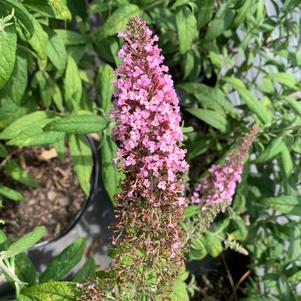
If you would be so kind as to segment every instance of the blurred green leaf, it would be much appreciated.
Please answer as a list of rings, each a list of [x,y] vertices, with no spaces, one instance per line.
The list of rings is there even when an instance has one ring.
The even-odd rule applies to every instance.
[[[31,297],[40,301],[74,301],[80,293],[80,290],[76,287],[76,283],[69,282],[65,282],[51,281],[51,282],[40,284],[30,287],[24,288],[21,293],[26,296]]]
[[[0,195],[1,195],[11,200],[16,201],[22,201],[24,199],[22,194],[8,187],[0,185]]]
[[[16,58],[17,38],[16,30],[14,22],[14,18],[10,21],[14,24],[9,25],[0,31],[0,90],[4,86],[9,79],[14,69],[15,62]],[[11,13],[6,10],[2,3],[0,3],[0,18],[4,18]]]
[[[23,170],[15,160],[11,159],[7,161],[4,167],[4,169],[5,173],[9,175],[14,180],[24,184],[31,187],[38,187],[39,184],[38,184],[37,180],[30,175],[27,171]]]
[[[258,206],[266,208],[270,208],[280,212],[284,214],[291,215],[301,216],[301,197],[297,196],[289,195],[282,195],[284,196],[271,197],[262,199],[258,205]]]
[[[101,66],[98,73],[97,82],[97,87],[100,101],[100,105],[104,112],[109,114],[112,108],[112,96],[114,91],[113,82],[115,78],[113,68],[109,65],[105,65]]]
[[[224,133],[227,131],[227,119],[221,113],[209,110],[201,109],[186,109],[187,113],[188,112],[199,119],[203,121],[209,125],[219,130]]]
[[[78,282],[81,283],[86,281],[93,276],[94,276],[95,272],[96,265],[94,259],[91,257],[88,258],[88,259],[82,267],[77,273],[73,279],[74,282]]]
[[[33,246],[45,235],[46,231],[45,226],[41,226],[36,228],[31,232],[27,234],[15,242],[11,244],[7,250],[3,252],[3,256],[4,258],[8,258],[13,257],[27,250]]]
[[[92,167],[93,163],[92,156],[92,151],[85,137],[71,135],[69,140],[69,144],[70,150],[74,164],[74,168],[76,172],[81,187],[84,192],[87,196],[90,195],[90,184],[92,172]]]
[[[73,58],[69,54],[68,61],[65,76],[64,82],[65,94],[65,100],[69,108],[74,111],[77,111],[79,108],[82,95],[82,85],[80,75],[80,73],[77,65]]]
[[[213,257],[217,257],[223,250],[222,244],[220,238],[216,234],[209,232],[207,233],[205,233],[203,237],[203,242],[209,254]]]
[[[106,128],[108,123],[106,119],[101,116],[92,113],[90,114],[68,115],[58,119],[54,120],[44,127],[44,131],[54,131],[67,133],[74,134],[99,133]],[[1,133],[0,136],[1,138]]]
[[[249,90],[240,88],[241,89],[236,89],[244,100],[247,106],[259,119],[264,125],[268,125],[271,123],[272,119],[272,115],[270,111],[265,107],[261,101],[259,101],[257,97],[250,91]]]
[[[64,72],[67,62],[67,58],[68,60],[66,49],[64,44],[60,36],[53,31],[49,29],[47,31],[49,36],[48,51],[48,56],[50,60],[57,70],[62,74]]]
[[[271,141],[268,145],[266,149],[262,152],[256,160],[255,162],[258,163],[262,163],[269,160],[273,159],[275,156],[279,154],[281,150],[283,145],[284,145],[283,138],[284,137],[280,136]]]
[[[79,263],[83,256],[86,242],[83,238],[79,238],[61,252],[60,254],[53,259],[47,267],[45,271],[40,275],[40,283],[44,283],[53,280],[61,280],[65,276]]]
[[[206,25],[207,25],[210,20],[211,20],[214,8],[215,2],[215,0],[205,0],[201,1],[197,1],[198,8],[198,12],[197,19],[198,29],[200,29]]]
[[[122,173],[118,171],[116,164],[114,164],[113,160],[116,156],[116,153],[118,148],[115,142],[107,135],[103,135],[102,139],[101,154],[101,163],[102,167],[101,169],[102,175],[102,179],[106,190],[113,204],[115,200],[114,197],[119,190],[119,184],[122,177]]]
[[[125,29],[127,24],[130,17],[139,15],[140,14],[140,10],[138,6],[133,4],[129,4],[122,6],[118,7],[99,29],[96,31],[95,36],[97,40],[98,41],[102,40],[108,37],[116,34],[120,31]]]
[[[197,21],[195,17],[189,8],[185,6],[177,10],[176,17],[176,21],[178,32],[180,49],[180,53],[182,54],[186,53],[189,49],[191,49],[193,41],[197,38],[198,34],[197,27]]]

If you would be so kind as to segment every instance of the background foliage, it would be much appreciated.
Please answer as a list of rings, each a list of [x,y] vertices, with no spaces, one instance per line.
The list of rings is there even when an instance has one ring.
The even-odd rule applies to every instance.
[[[64,141],[68,142],[82,189],[88,195],[90,190],[89,181],[92,168],[91,151],[84,137],[87,133],[99,133],[101,137],[101,160],[104,185],[111,199],[115,193],[121,176],[112,164],[116,146],[110,137],[112,125],[108,115],[111,108],[113,68],[120,63],[117,53],[121,42],[115,35],[125,27],[130,16],[141,15],[161,38],[159,42],[174,80],[183,111],[188,159],[192,167],[189,175],[190,183],[196,183],[212,163],[222,158],[238,136],[247,129],[251,121],[256,120],[263,130],[246,165],[243,180],[239,186],[231,209],[214,224],[209,233],[200,233],[191,242],[192,250],[186,255],[190,260],[219,255],[232,242],[238,242],[249,251],[252,261],[250,268],[253,272],[248,282],[248,300],[301,300],[297,287],[301,280],[301,232],[299,220],[301,211],[300,182],[301,125],[300,84],[300,5],[298,0],[265,1],[261,0],[180,0],[176,1],[162,0],[68,1],[36,0],[0,0],[0,145],[1,169],[14,180],[33,187],[39,184],[11,158],[11,148],[17,146],[24,147],[52,144],[63,159]],[[51,283],[24,289],[23,301],[32,298],[44,301],[43,292],[51,293]],[[23,196],[11,187],[0,185],[0,195],[6,199],[21,201]],[[187,300],[185,274],[177,284],[176,292],[179,300]],[[49,278],[46,270],[40,277],[40,283],[50,280],[60,280],[65,274],[65,270],[58,279]],[[62,289],[68,294],[70,284],[61,282]],[[31,285],[39,281],[26,281]],[[62,300],[53,296],[53,300]]]

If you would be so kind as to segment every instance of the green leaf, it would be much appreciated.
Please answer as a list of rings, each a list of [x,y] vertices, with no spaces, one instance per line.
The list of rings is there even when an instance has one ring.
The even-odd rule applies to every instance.
[[[283,145],[284,145],[283,138],[284,137],[280,136],[271,141],[268,145],[267,147],[259,156],[255,161],[257,163],[262,163],[272,159],[277,155],[279,154],[281,150]]]
[[[272,298],[268,298],[257,296],[252,296],[250,297],[245,298],[239,300],[241,301],[280,301],[278,300],[273,298],[272,300]]]
[[[129,17],[140,15],[140,10],[138,6],[133,4],[128,4],[119,7],[113,12],[111,16],[109,16],[103,25],[96,31],[95,35],[97,40],[99,41],[104,39],[110,36],[112,36],[125,29],[127,25]]]
[[[176,281],[173,286],[172,300],[177,301],[189,301],[190,299],[189,295],[187,291],[187,286],[185,282],[181,281]]]
[[[115,80],[114,72],[113,68],[109,65],[104,65],[102,66],[101,66],[98,73],[97,82],[97,87],[100,100],[100,105],[102,109],[103,109],[105,113],[109,113],[111,111],[112,105],[112,96],[114,91],[113,84],[114,78]]]
[[[223,115],[218,112],[202,109],[192,109],[186,109],[187,113],[188,112],[199,119],[203,121],[209,125],[219,130],[224,133],[227,131],[227,121],[224,115]]]
[[[11,76],[14,69],[15,62],[16,58],[17,36],[16,31],[15,24],[11,24],[6,27],[2,30],[0,30],[0,90],[4,86]],[[9,14],[0,2],[0,18],[5,18]],[[15,20],[11,19],[12,23]]]
[[[3,253],[4,258],[8,258],[13,257],[27,250],[33,246],[45,235],[46,231],[45,227],[43,226],[39,226],[41,227],[36,227],[33,231],[25,235],[20,239],[10,245],[8,249]]]
[[[66,49],[63,41],[59,35],[52,30],[51,29],[47,29],[48,35],[49,35],[48,52],[48,56],[50,60],[57,70],[62,74],[64,72],[67,62],[67,58],[68,60]]]
[[[259,101],[257,97],[250,91],[249,90],[240,88],[241,89],[237,89],[240,95],[244,100],[247,106],[259,119],[264,125],[268,125],[271,123],[272,119],[272,115],[270,111],[265,107],[261,101]]]
[[[268,74],[268,77],[272,80],[279,83],[284,85],[290,88],[294,88],[297,89],[296,85],[297,83],[297,81],[294,75],[284,72],[280,72],[278,73],[272,73]]]
[[[84,253],[85,245],[85,239],[81,238],[75,241],[61,252],[58,256],[53,259],[47,267],[45,271],[41,274],[40,279],[40,283],[44,283],[53,280],[60,280],[70,272],[81,260]]]
[[[208,232],[209,233],[205,233],[203,238],[203,242],[208,252],[212,257],[216,257],[217,256],[223,251],[223,247],[220,238],[216,234]]]
[[[37,272],[32,262],[29,258],[27,254],[23,253],[19,253],[15,258],[15,265],[16,273],[20,280],[29,284],[30,285],[35,285],[37,281]]]
[[[0,133],[0,139],[11,139],[15,137],[23,131],[25,130],[30,131],[31,128],[36,127],[36,125],[42,126],[46,124],[52,120],[48,118],[51,116],[51,115],[45,111],[36,111],[36,112],[26,115],[18,119],[7,127],[5,130]]]
[[[265,198],[260,201],[260,203],[257,203],[258,206],[266,208],[271,208],[284,214],[291,215],[301,216],[301,197],[299,196],[287,195],[282,195],[284,196],[279,196],[275,197]]]
[[[66,70],[64,82],[65,94],[65,100],[70,109],[77,111],[79,108],[82,95],[82,86],[79,69],[78,69],[77,65],[72,56],[69,56]]]
[[[10,79],[7,83],[3,90],[4,94],[4,96],[11,99],[18,104],[20,104],[26,89],[28,80],[27,67],[27,60],[21,56],[19,54],[16,58],[14,69],[12,75]]]
[[[3,144],[0,143],[0,157],[3,158],[7,157],[9,154],[6,148]]]
[[[52,281],[50,282],[41,284],[23,289],[22,292],[23,295],[34,298],[40,301],[74,301],[79,294],[80,294],[80,290],[76,287],[76,283],[68,282],[62,282]]]
[[[18,22],[21,26],[22,31],[25,36],[26,39],[30,39],[34,33],[34,26],[32,22],[32,17],[31,15],[25,7],[20,3],[14,0],[5,0],[5,5],[9,8],[10,12],[11,12],[13,8],[15,12],[15,16]]]
[[[90,182],[91,178],[93,161],[92,158],[92,152],[90,147],[85,137],[71,135],[69,141],[70,150],[74,164],[74,167],[81,187],[84,192],[87,196],[90,194]]]
[[[14,145],[22,147],[27,146],[42,146],[54,144],[62,140],[64,140],[65,134],[64,132],[59,132],[51,131],[43,132],[43,130],[39,128],[33,128],[32,131],[24,131],[22,132],[17,136],[7,142],[7,145]]]
[[[34,178],[27,172],[20,167],[17,162],[12,159],[11,159],[9,160],[8,160],[4,167],[4,170],[6,174],[7,174],[13,179],[28,186],[33,187],[38,187],[38,183],[35,178]]]
[[[189,94],[193,95],[197,100],[199,104],[206,108],[222,113],[227,112],[235,113],[235,109],[231,103],[227,100],[224,94],[220,89],[207,86],[208,85],[197,83],[184,83],[176,86],[183,90]]]
[[[80,115],[68,115],[61,118],[57,119],[45,126],[44,131],[54,131],[67,133],[74,134],[99,133],[107,127],[107,121],[101,116],[94,114],[84,114]]]
[[[75,32],[63,29],[57,29],[56,28],[55,33],[59,35],[65,46],[77,45],[86,44],[89,42],[89,38],[86,36],[82,34]]]
[[[103,135],[102,139],[101,154],[101,163],[102,167],[101,169],[104,186],[112,202],[114,203],[114,198],[115,194],[119,191],[119,184],[123,174],[119,172],[116,166],[113,162],[113,160],[116,156],[117,148],[118,148],[114,141],[107,135]]]
[[[290,96],[281,96],[281,98],[283,98],[297,113],[301,118],[301,106],[299,102],[294,98]]]
[[[280,160],[282,168],[283,171],[286,178],[290,177],[291,175],[292,170],[294,166],[293,167],[293,163],[291,155],[289,150],[285,144],[283,143],[281,147],[280,154]]]
[[[181,54],[185,54],[189,49],[191,49],[194,39],[197,38],[198,33],[197,28],[197,21],[195,17],[192,13],[189,8],[185,6],[177,10],[176,17],[176,21],[179,39],[180,51]]]
[[[22,194],[8,187],[0,185],[0,195],[1,195],[11,200],[16,201],[22,201],[24,199]]]
[[[207,250],[204,244],[201,240],[197,239],[194,239],[189,242],[189,247],[190,249],[188,255],[189,260],[200,260],[204,258],[207,254]]]
[[[73,279],[74,282],[79,282],[79,283],[87,281],[87,279],[93,276],[95,272],[96,265],[94,259],[91,257],[89,257],[85,264],[83,266],[75,276]]]
[[[227,3],[221,5],[210,25],[205,36],[204,40],[207,41],[213,40],[223,34],[230,26],[232,22],[234,17],[234,13],[233,10],[232,10],[227,7]]]
[[[200,29],[206,25],[211,20],[214,8],[215,2],[215,0],[202,0],[204,1],[199,1],[197,2],[198,8],[198,12],[197,19],[198,29]]]
[[[43,69],[46,67],[47,63],[48,42],[48,36],[46,32],[44,30],[39,22],[33,17],[31,17],[31,20],[34,27],[34,32],[32,36],[28,41],[28,42],[35,51],[37,54],[39,60],[38,61],[41,69]]]
[[[71,21],[72,17],[71,13],[67,5],[67,0],[47,0],[50,5],[54,8],[56,17],[58,19],[66,20]]]
[[[254,1],[252,0],[245,0],[243,4],[240,8],[241,9],[237,10],[236,15],[234,19],[232,24],[233,28],[235,28],[242,24],[247,17],[250,12],[250,11],[254,5]]]

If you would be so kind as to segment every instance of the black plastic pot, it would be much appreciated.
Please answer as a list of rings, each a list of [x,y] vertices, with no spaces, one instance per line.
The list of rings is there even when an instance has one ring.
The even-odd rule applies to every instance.
[[[93,163],[93,168],[91,176],[91,184],[90,193],[88,197],[86,197],[86,198],[77,214],[74,217],[70,224],[61,232],[59,236],[54,239],[47,241],[43,241],[39,243],[38,243],[29,250],[32,250],[46,246],[51,243],[57,241],[61,239],[71,231],[80,220],[80,219],[84,213],[88,206],[90,202],[95,196],[97,189],[99,173],[99,163],[96,144],[90,136],[86,135],[86,138],[89,144],[92,151]]]
[[[33,254],[37,252],[38,255],[43,253],[39,251],[42,251],[47,248],[50,244],[57,244],[64,241],[65,238],[70,232],[80,221],[82,217],[92,200],[95,199],[98,190],[99,180],[99,161],[98,157],[97,146],[94,140],[89,136],[85,136],[90,146],[92,151],[93,163],[93,167],[91,177],[91,184],[90,195],[86,198],[77,214],[74,217],[69,225],[62,231],[58,237],[52,240],[44,241],[41,242],[29,249],[29,254]],[[3,282],[0,286],[0,300],[10,300],[10,298],[14,298],[14,290],[7,282]],[[41,255],[37,256],[30,256],[32,261],[35,266],[39,266],[39,261],[42,261]]]

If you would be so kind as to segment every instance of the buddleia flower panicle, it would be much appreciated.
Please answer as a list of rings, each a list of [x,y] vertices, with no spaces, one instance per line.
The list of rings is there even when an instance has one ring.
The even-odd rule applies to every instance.
[[[112,134],[119,147],[116,162],[125,175],[125,179],[121,182],[121,191],[116,197],[118,204],[116,211],[116,230],[113,242],[120,250],[114,262],[117,278],[121,282],[127,279],[133,281],[137,291],[144,280],[148,271],[154,271],[156,280],[153,289],[160,295],[160,287],[165,282],[165,290],[183,265],[182,256],[184,241],[179,222],[183,220],[183,210],[186,205],[182,175],[188,168],[185,158],[186,151],[181,148],[183,136],[180,124],[181,120],[179,102],[174,88],[172,79],[168,72],[168,67],[162,64],[164,59],[159,48],[156,43],[158,39],[147,26],[144,20],[138,17],[132,17],[128,25],[128,32],[119,34],[125,42],[118,54],[124,61],[115,72],[117,79],[114,85],[116,90],[114,106],[111,115],[116,124]],[[128,263],[124,265],[125,257]]]
[[[258,126],[253,126],[250,132],[246,134],[242,141],[237,148],[228,155],[223,165],[219,165],[213,164],[209,170],[210,174],[194,187],[194,191],[191,199],[191,203],[196,204],[200,204],[205,210],[209,206],[221,204],[223,208],[226,208],[232,201],[237,183],[240,182],[244,161],[259,131]]]

